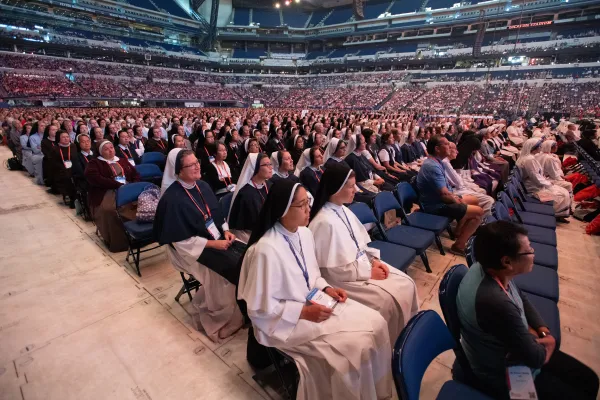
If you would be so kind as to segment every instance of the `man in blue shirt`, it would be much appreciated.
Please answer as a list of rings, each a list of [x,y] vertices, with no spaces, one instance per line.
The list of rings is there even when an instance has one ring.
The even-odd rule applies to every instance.
[[[457,220],[457,225],[455,231],[456,239],[450,250],[454,254],[465,256],[464,251],[467,241],[480,225],[483,215],[483,210],[478,204],[478,200],[469,196],[460,196],[454,195],[446,180],[444,167],[442,160],[448,156],[450,149],[448,140],[444,136],[437,135],[430,138],[427,144],[427,149],[429,156],[423,163],[417,177],[417,185],[425,212],[446,217]]]

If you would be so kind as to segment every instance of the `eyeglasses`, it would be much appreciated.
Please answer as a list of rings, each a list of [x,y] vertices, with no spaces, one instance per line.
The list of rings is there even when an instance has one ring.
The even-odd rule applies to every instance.
[[[200,161],[199,163],[198,161],[194,163],[186,166],[182,166],[181,169],[190,168],[190,167],[199,168],[200,166]]]
[[[535,254],[535,250],[534,249],[530,249],[530,251],[518,253],[517,252],[516,256],[533,255]]]
[[[274,166],[270,163],[266,163],[268,164],[260,164],[260,167],[264,167],[271,168]]]
[[[307,200],[301,204],[295,205],[290,205],[290,207],[300,208],[304,210],[309,210],[310,208],[310,204],[308,200]]]

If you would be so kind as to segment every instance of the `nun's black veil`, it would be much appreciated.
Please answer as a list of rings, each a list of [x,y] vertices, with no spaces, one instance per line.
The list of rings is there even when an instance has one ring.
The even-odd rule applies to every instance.
[[[335,163],[327,167],[321,178],[311,211],[310,216],[310,220],[312,220],[326,203],[332,195],[338,192],[345,183],[352,170],[346,163]]]
[[[290,198],[294,196],[295,192],[294,188],[302,186],[287,179],[281,179],[274,182],[270,188],[266,199],[259,214],[258,225],[252,231],[247,247],[248,248],[257,242],[268,230],[272,228],[275,224],[283,215],[287,207],[290,202]]]

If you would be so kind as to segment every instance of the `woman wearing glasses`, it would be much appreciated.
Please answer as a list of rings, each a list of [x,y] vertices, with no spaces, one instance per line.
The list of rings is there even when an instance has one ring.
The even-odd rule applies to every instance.
[[[193,275],[202,285],[191,301],[198,313],[194,317],[194,321],[200,324],[210,339],[217,342],[228,337],[237,331],[243,324],[243,318],[235,299],[235,291],[239,276],[238,262],[244,248],[230,231],[220,210],[217,199],[208,184],[200,180],[201,172],[200,164],[192,151],[175,149],[170,153],[175,155],[174,169],[166,171],[172,183],[162,196],[157,208],[153,228],[155,238],[161,245],[165,245],[169,259],[178,271]]]
[[[270,185],[269,180],[273,174],[273,166],[270,159],[266,153],[251,153],[246,160],[235,189],[231,204],[228,218],[228,222],[234,234],[243,242],[247,243],[250,237],[251,232],[256,226],[258,222],[259,213],[268,194]]]
[[[321,275],[315,254],[315,242],[311,232],[307,227],[310,210],[307,192],[300,184],[280,179],[272,187],[251,237],[242,265],[237,296],[246,302],[248,312],[253,328],[249,331],[247,360],[255,367],[264,367],[269,358],[262,346],[275,347],[293,358],[298,369],[300,380],[296,398],[300,400],[313,399],[353,400],[358,399],[389,399],[392,395],[390,344],[386,321],[375,311],[348,298],[344,290],[332,287]],[[329,302],[328,306],[306,300],[313,290],[323,297],[330,296],[338,303]]]

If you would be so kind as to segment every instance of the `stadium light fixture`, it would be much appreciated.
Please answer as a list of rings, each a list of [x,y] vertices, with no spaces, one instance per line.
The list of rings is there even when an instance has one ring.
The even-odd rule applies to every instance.
[[[291,4],[290,0],[286,0],[285,3],[286,6],[289,6]]]
[[[301,0],[294,0],[296,4],[297,3],[300,3]]]
[[[278,2],[276,3],[275,4],[275,8],[279,9],[280,7],[280,3]]]

